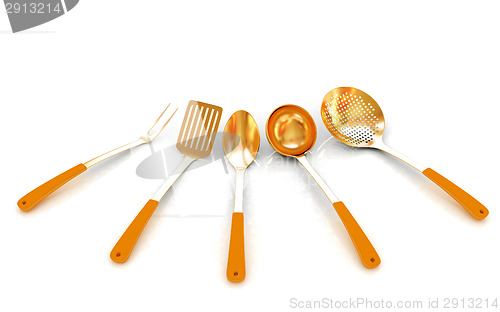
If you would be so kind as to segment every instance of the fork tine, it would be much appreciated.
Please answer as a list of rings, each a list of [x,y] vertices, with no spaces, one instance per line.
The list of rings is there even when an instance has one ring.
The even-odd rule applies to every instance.
[[[167,115],[165,116],[169,118],[166,121],[157,132],[157,133],[153,135],[151,132],[162,118],[165,113],[169,108],[171,105],[171,103],[170,102],[167,106],[159,116],[156,120],[152,127],[148,130],[147,134],[148,136],[152,136],[151,140],[154,140],[163,130],[173,117],[177,111],[179,109],[177,108],[173,111],[169,117]]]

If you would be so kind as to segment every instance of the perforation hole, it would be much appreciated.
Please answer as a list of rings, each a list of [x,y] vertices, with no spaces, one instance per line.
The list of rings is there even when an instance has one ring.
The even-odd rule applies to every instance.
[[[329,101],[324,103],[322,111],[325,118],[327,129],[340,140],[348,144],[359,146],[365,146],[369,145],[374,141],[375,135],[379,133],[379,124],[381,120],[375,115],[376,109],[376,105],[364,100],[361,95],[355,95],[351,94],[347,91],[341,94],[332,94]]]

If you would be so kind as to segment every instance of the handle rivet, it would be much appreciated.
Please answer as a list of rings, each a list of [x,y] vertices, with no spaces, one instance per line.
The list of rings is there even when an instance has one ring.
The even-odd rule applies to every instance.
[[[478,211],[482,214],[484,214],[484,210],[482,210]]]
[[[371,263],[372,262],[375,262],[375,259],[374,258],[370,258]]]
[[[116,254],[116,257],[120,257],[121,255],[120,251],[119,253],[118,251]]]
[[[24,201],[20,204],[25,205],[26,203],[26,201]]]
[[[240,274],[238,272],[234,272],[234,276],[236,277]]]

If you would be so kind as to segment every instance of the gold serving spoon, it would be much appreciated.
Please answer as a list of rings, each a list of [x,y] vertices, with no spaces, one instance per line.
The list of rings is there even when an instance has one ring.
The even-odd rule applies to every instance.
[[[324,124],[333,136],[343,143],[355,147],[366,147],[380,149],[398,158],[419,171],[445,191],[469,212],[472,216],[478,220],[486,218],[489,213],[488,209],[473,197],[450,181],[432,169],[417,163],[406,156],[396,151],[384,144],[382,137],[385,126],[385,121],[383,113],[376,101],[364,92],[358,89],[350,87],[341,87],[332,90],[328,93],[324,97],[321,109],[321,113]]]
[[[240,282],[245,279],[246,271],[245,267],[244,234],[243,201],[244,175],[245,170],[254,160],[258,152],[260,145],[260,134],[256,123],[252,116],[246,111],[241,110],[234,113],[230,118],[225,126],[222,141],[224,153],[229,161],[236,170],[236,179],[234,209],[232,216],[231,232],[226,275],[228,280],[232,282]]]
[[[316,127],[313,119],[307,111],[300,107],[295,105],[285,105],[276,109],[269,117],[266,126],[266,136],[271,146],[279,153],[285,156],[293,157],[297,159],[311,175],[321,188],[332,204],[344,225],[355,247],[364,266],[368,268],[375,268],[381,263],[380,259],[376,251],[363,231],[342,201],[340,201],[307,160],[305,155],[314,145],[317,136]]]

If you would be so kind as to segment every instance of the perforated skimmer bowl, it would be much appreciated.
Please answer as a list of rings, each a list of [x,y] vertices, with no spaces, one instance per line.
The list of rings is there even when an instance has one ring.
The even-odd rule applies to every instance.
[[[341,87],[332,90],[325,95],[321,108],[321,113],[324,124],[333,136],[340,141],[350,146],[376,148],[384,151],[400,159],[421,172],[451,196],[471,214],[476,219],[481,220],[487,217],[489,210],[473,197],[451,182],[430,168],[420,165],[406,156],[394,150],[383,143],[382,137],[385,126],[385,120],[382,110],[374,99],[364,92],[358,89],[350,87]]]

